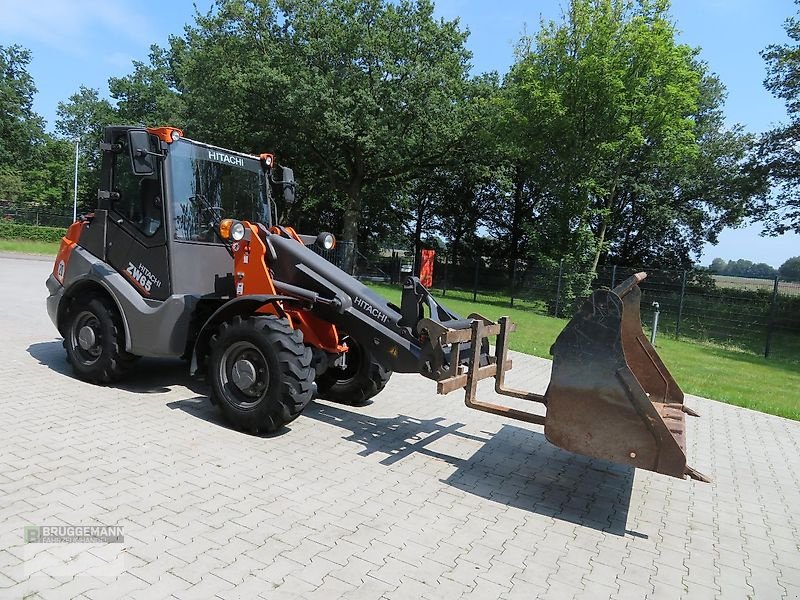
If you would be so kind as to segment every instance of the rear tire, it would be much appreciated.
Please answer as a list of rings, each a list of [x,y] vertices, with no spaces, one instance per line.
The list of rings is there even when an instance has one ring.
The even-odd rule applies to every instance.
[[[213,399],[229,422],[239,430],[254,433],[263,432],[268,433],[275,432],[298,417],[312,398],[314,371],[311,366],[312,350],[303,345],[303,333],[292,328],[286,319],[270,315],[244,319],[237,317],[221,326],[219,332],[212,338],[208,369]]]
[[[102,296],[77,297],[72,303],[67,315],[64,340],[63,344],[67,354],[67,360],[78,378],[91,383],[104,384],[119,380],[132,368],[138,357],[125,351],[124,346],[125,341],[122,320],[115,306],[110,299]]]
[[[386,369],[374,360],[370,352],[350,337],[345,335],[341,341],[348,346],[349,350],[346,355],[347,367],[343,369],[331,367],[318,377],[316,382],[319,397],[328,400],[354,406],[360,406],[382,391],[391,377],[392,371]]]

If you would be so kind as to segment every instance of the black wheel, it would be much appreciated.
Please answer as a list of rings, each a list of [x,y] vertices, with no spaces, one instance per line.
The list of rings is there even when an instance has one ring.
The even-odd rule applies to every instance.
[[[237,317],[221,326],[219,332],[213,337],[208,369],[213,397],[230,423],[239,430],[250,432],[274,432],[298,417],[311,399],[313,391],[314,370],[311,366],[312,350],[303,345],[302,333],[292,328],[286,319],[270,315],[244,319]]]
[[[109,299],[101,296],[77,297],[73,302],[67,315],[64,342],[67,358],[77,377],[88,382],[102,384],[118,380],[128,372],[138,357],[129,353],[124,350],[124,330],[121,318],[116,307]]]
[[[359,344],[351,337],[343,335],[340,342],[348,346],[345,368],[331,367],[318,377],[316,382],[319,397],[325,399],[355,406],[362,405],[383,390],[392,373],[373,360],[370,352]]]

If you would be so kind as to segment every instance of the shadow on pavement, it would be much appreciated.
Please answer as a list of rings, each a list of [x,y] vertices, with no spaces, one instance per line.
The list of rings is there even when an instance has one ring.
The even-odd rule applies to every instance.
[[[343,439],[362,444],[361,457],[376,453],[387,454],[380,464],[391,465],[414,453],[433,457],[455,466],[456,470],[443,482],[461,490],[500,503],[620,536],[626,533],[642,537],[639,533],[626,530],[634,473],[632,468],[571,454],[549,444],[541,433],[505,423],[497,433],[484,433],[485,437],[461,431],[462,423],[444,424],[444,418],[422,420],[404,415],[388,418],[374,417],[329,404],[311,403],[304,412],[304,416],[345,429],[351,433]],[[436,442],[451,435],[482,444],[468,459],[455,456],[439,448]]]
[[[232,429],[220,412],[211,402],[208,397],[204,395],[200,395],[192,398],[188,398],[174,401],[166,404],[167,407],[173,410],[180,410],[192,416],[227,429]]]
[[[41,364],[62,375],[72,376],[72,370],[66,358],[66,353],[63,347],[61,339],[57,341],[41,342],[31,344],[27,349],[28,354],[35,359]]]
[[[207,395],[199,395],[192,398],[188,398],[174,401],[166,404],[167,407],[173,410],[180,410],[192,416],[203,420],[214,425],[233,431],[237,431],[223,416],[220,410],[215,406],[211,402]],[[285,426],[278,431],[271,433],[254,433],[240,432],[244,435],[251,435],[266,439],[279,437],[291,431],[291,426]]]
[[[170,386],[180,385],[186,387],[196,393],[203,394],[207,391],[207,387],[204,383],[189,375],[189,368],[187,363],[178,359],[158,358],[144,358],[139,360],[123,380],[110,385],[112,387],[136,393],[156,394],[170,391]],[[62,375],[74,377],[72,369],[68,362],[61,340],[31,344],[27,349],[28,353],[41,364]]]

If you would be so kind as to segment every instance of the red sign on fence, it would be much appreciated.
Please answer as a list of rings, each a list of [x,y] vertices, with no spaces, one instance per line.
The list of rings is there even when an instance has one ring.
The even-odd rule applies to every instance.
[[[435,251],[423,249],[421,253],[420,282],[427,288],[431,288],[433,281],[433,274]]]

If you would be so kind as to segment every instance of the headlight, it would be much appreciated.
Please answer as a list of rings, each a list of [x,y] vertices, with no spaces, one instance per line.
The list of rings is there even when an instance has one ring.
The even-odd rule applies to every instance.
[[[231,227],[230,233],[231,237],[234,241],[239,241],[243,239],[245,234],[245,228],[242,222],[236,221]]]
[[[231,239],[235,241],[239,241],[243,239],[245,234],[245,228],[242,222],[232,219],[223,219],[219,225],[220,238],[227,240]]]
[[[325,232],[321,232],[317,237],[316,244],[320,247],[325,250],[330,250],[334,248],[336,243],[336,240],[333,234]]]

